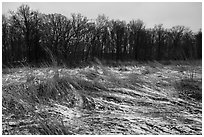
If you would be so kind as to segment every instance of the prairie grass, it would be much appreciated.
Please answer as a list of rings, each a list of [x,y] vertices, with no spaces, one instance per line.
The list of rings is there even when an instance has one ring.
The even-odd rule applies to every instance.
[[[183,65],[179,66],[179,70],[182,74],[183,72],[183,77],[178,81],[176,82],[176,86],[175,86],[178,91],[179,91],[179,95],[181,98],[188,99],[193,99],[199,101],[203,100],[202,99],[202,79],[201,79],[197,77],[197,73],[198,73],[196,69],[195,71],[195,68],[187,66],[181,66]]]
[[[202,81],[197,79],[193,79],[190,77],[191,78],[187,78],[181,79],[182,80],[176,82],[176,86],[175,86],[176,88],[179,92],[179,97],[183,98],[184,99],[188,99],[198,101],[202,101]]]
[[[38,111],[39,109],[38,107],[43,105],[50,107],[54,104],[52,103],[61,104],[69,108],[73,108],[77,107],[79,108],[92,110],[95,106],[94,107],[94,102],[90,95],[94,96],[95,93],[98,94],[97,91],[103,91],[107,90],[105,86],[101,84],[97,81],[89,81],[78,78],[73,76],[67,75],[64,77],[59,77],[58,71],[55,71],[54,77],[46,80],[47,81],[42,81],[38,83],[35,82],[35,77],[32,75],[27,75],[27,79],[26,83],[20,85],[6,86],[3,87],[2,100],[3,114],[6,116],[13,115],[15,119],[21,118],[25,115],[29,115],[29,117],[36,117],[33,120],[36,126],[33,127],[28,125],[27,128],[30,131],[28,132],[33,134],[35,133],[47,135],[62,135],[73,134],[67,126],[63,125],[63,121],[59,122],[59,120],[54,117],[50,116],[50,114],[44,111],[39,113]],[[2,134],[6,134],[5,129]],[[14,132],[9,134],[19,134]],[[9,119],[12,120],[13,118]]]
[[[159,93],[161,93],[152,87],[155,86],[154,82],[163,78],[156,75],[156,72],[165,68],[158,62],[145,63],[143,67],[137,62],[129,63],[134,67],[126,66],[121,61],[121,66],[117,67],[107,66],[98,60],[96,59],[89,67],[74,70],[74,74],[61,72],[62,69],[56,66],[53,66],[52,71],[52,77],[40,80],[33,73],[26,73],[26,78],[25,83],[8,85],[3,85],[2,90],[2,96],[3,128],[3,134],[22,134],[53,135],[73,135],[81,132],[74,128],[73,123],[65,124],[64,119],[72,120],[73,116],[75,121],[79,119],[76,115],[84,115],[86,120],[91,123],[86,117],[87,115],[95,121],[99,120],[103,121],[103,117],[107,118],[112,115],[120,113],[124,116],[123,111],[126,111],[131,114],[133,109],[137,114],[139,109],[138,104],[140,103],[139,107],[143,107],[148,103],[148,99],[153,100],[153,104],[159,100]],[[179,97],[184,99],[196,101],[201,101],[202,97],[202,91],[201,80],[197,78],[197,74],[196,70],[193,74],[185,75],[191,72],[187,67],[180,68],[179,67],[177,73],[183,73],[183,77],[176,83],[175,87],[179,93]],[[90,128],[94,128],[93,124],[87,131],[93,133]],[[128,107],[124,105],[132,106],[130,112]],[[162,97],[167,101],[172,98],[167,99],[162,95]],[[118,121],[113,124],[122,124]],[[84,131],[88,127],[83,127]],[[150,93],[151,91],[158,94]],[[47,72],[51,72],[49,68]],[[148,79],[149,78],[156,78],[154,79]],[[102,126],[103,122],[99,125]],[[157,106],[160,104],[154,104]],[[94,115],[97,117],[94,119]],[[140,110],[142,113],[143,109]]]

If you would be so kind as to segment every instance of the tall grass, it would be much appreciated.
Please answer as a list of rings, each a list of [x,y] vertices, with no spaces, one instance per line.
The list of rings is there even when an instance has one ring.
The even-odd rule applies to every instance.
[[[21,118],[25,115],[29,115],[31,117],[36,117],[32,119],[37,126],[35,131],[31,126],[27,125],[27,129],[31,130],[32,134],[36,133],[41,134],[49,134],[53,135],[64,134],[72,134],[71,129],[65,126],[61,119],[61,122],[53,117],[50,117],[48,112],[43,111],[41,112],[37,112],[40,106],[52,107],[53,103],[60,104],[68,108],[75,108],[92,110],[95,109],[95,105],[94,101],[91,96],[94,96],[94,94],[98,94],[97,91],[103,92],[103,90],[107,90],[105,86],[96,81],[89,81],[78,78],[67,74],[66,76],[62,77],[59,76],[60,71],[56,71],[55,75],[51,78],[41,82],[37,83],[35,81],[35,77],[31,74],[26,77],[28,77],[26,83],[22,83],[21,85],[13,85],[13,89],[11,85],[3,86],[2,93],[2,101],[3,113],[5,116],[14,115],[17,119]],[[42,112],[45,116],[41,116]]]
[[[203,100],[202,99],[202,79],[199,79],[197,76],[197,70],[191,65],[197,65],[197,62],[189,62],[191,63],[186,63],[186,65],[180,65],[179,64],[178,69],[182,74],[183,72],[183,75],[180,80],[176,82],[175,86],[178,90],[179,94],[181,98],[199,101]]]

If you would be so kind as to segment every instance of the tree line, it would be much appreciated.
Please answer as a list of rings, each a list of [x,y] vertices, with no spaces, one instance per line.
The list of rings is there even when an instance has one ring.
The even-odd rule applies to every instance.
[[[110,20],[104,15],[99,15],[96,20],[91,20],[80,14],[71,14],[71,18],[67,18],[66,16],[59,14],[44,14],[30,9],[29,5],[22,5],[15,11],[11,11],[8,17],[2,14],[2,64],[8,66],[17,63],[39,64],[44,62],[51,63],[56,63],[56,65],[65,64],[70,65],[76,63],[85,62],[97,58],[103,60],[114,60],[119,61],[135,60],[139,61],[154,60],[183,60],[202,59],[202,32],[193,33],[191,30],[184,26],[175,26],[169,29],[165,29],[162,24],[156,25],[152,28],[146,28],[143,21],[138,19],[129,22],[118,20]]]

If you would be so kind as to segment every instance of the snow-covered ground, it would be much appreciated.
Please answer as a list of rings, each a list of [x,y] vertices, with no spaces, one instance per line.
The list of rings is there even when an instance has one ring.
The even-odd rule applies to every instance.
[[[40,84],[49,80],[54,80],[68,77],[70,79],[66,82],[71,86],[70,90],[74,92],[67,95],[73,95],[75,100],[74,105],[70,106],[66,101],[62,102],[55,100],[49,100],[49,104],[36,102],[31,106],[33,107],[32,111],[40,115],[45,113],[49,118],[45,117],[44,119],[55,119],[49,121],[60,121],[62,124],[69,132],[68,134],[152,134],[202,134],[202,101],[195,98],[187,98],[181,97],[179,89],[176,85],[183,79],[192,79],[198,82],[197,86],[198,91],[202,92],[202,70],[201,65],[194,66],[186,65],[188,66],[164,65],[159,64],[151,65],[146,64],[142,65],[115,67],[109,67],[98,65],[90,67],[72,69],[60,68],[34,68],[36,69],[22,68],[12,70],[12,73],[2,74],[3,99],[6,102],[9,94],[12,94],[11,99],[13,96],[13,92],[20,92],[23,87],[28,87],[35,85],[36,87]],[[29,117],[29,113],[27,113],[25,117],[16,118],[14,113],[8,110],[8,106],[8,104],[3,107],[3,134],[43,134],[38,130],[32,132],[29,127],[33,126],[38,127],[39,123]],[[26,99],[22,98],[22,103],[28,103]],[[21,95],[18,95],[18,99],[21,99]],[[27,90],[23,92],[30,92]]]

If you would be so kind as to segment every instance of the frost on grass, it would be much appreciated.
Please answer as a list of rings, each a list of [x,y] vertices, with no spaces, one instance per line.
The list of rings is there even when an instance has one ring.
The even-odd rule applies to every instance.
[[[129,65],[117,67],[107,67],[99,63],[90,67],[72,69],[58,68],[48,68],[30,69],[26,68],[18,69],[3,74],[2,79],[2,130],[3,134],[49,134],[53,135],[66,134],[120,134],[130,134],[137,135],[146,134],[150,135],[163,134],[191,134],[198,135],[202,134],[202,87],[201,66],[190,65],[186,66],[166,65],[162,65],[156,62],[139,65]],[[192,72],[191,70],[197,70]]]

